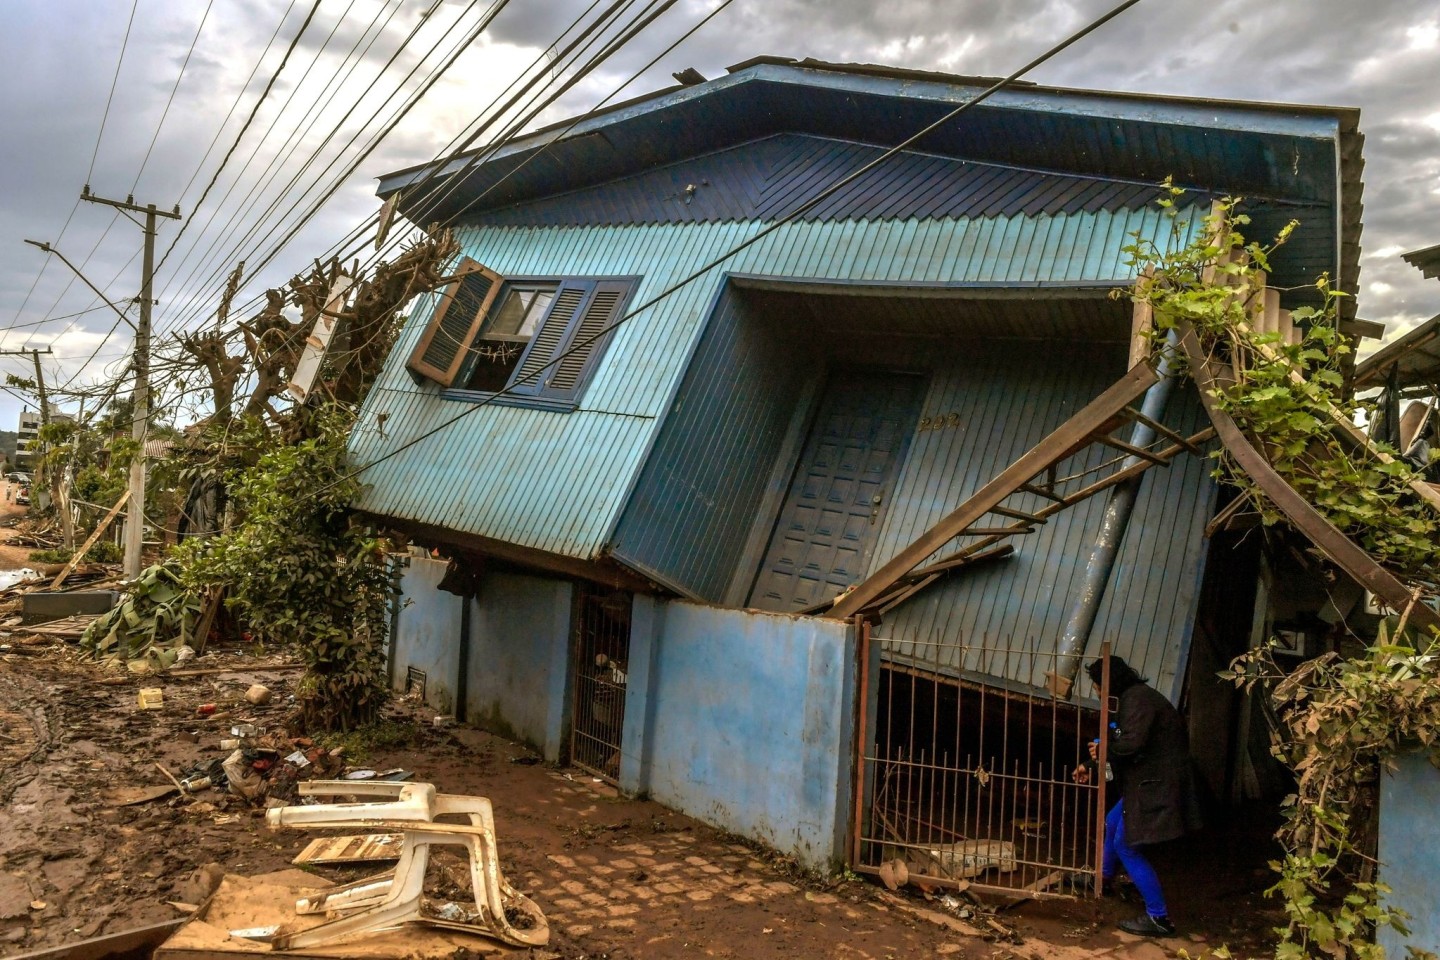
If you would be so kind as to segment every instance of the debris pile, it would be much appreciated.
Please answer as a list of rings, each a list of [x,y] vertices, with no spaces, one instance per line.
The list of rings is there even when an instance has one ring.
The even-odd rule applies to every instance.
[[[159,669],[167,669],[181,659],[183,648],[194,648],[196,627],[201,612],[199,600],[185,589],[172,566],[156,565],[148,568],[127,586],[128,597],[109,612],[97,619],[85,632],[81,640],[81,646],[99,658],[151,659]]]

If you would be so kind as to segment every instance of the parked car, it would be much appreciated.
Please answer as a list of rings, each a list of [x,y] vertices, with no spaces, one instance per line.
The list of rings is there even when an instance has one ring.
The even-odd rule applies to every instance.
[[[21,486],[15,495],[15,502],[22,505],[30,505],[30,486]]]

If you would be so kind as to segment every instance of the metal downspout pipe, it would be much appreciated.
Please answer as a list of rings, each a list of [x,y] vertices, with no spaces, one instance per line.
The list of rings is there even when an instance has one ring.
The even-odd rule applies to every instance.
[[[1082,585],[1057,646],[1055,668],[1049,679],[1050,692],[1058,698],[1069,699],[1131,516],[1144,472],[1114,486],[1110,493],[1098,534],[1088,561]],[[1141,413],[1152,421],[1162,422],[1164,411],[1173,392],[1179,345],[1177,333],[1172,328],[1161,348],[1157,372],[1160,378],[1144,395]],[[1145,423],[1136,421],[1129,443],[1137,447],[1148,447],[1157,437],[1156,431]],[[1124,460],[1121,470],[1139,464],[1142,459],[1131,455]]]

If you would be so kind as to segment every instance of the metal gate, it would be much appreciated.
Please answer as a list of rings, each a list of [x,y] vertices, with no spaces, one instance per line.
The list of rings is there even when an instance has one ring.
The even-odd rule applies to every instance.
[[[1069,896],[1093,890],[1098,894],[1105,805],[1105,778],[1095,776],[1085,785],[1074,783],[1071,772],[1088,757],[1088,744],[1107,727],[1110,709],[1108,669],[1099,690],[1087,690],[1094,707],[1054,699],[1043,687],[1015,681],[1015,677],[1042,678],[1054,667],[1055,653],[991,645],[894,643],[869,636],[868,626],[861,627],[863,665],[869,663],[870,643],[884,643],[875,712],[861,711],[852,860],[854,870],[886,877],[908,874],[940,885],[1027,896]],[[955,677],[935,670],[936,664],[955,665]]]
[[[576,765],[611,782],[618,779],[629,663],[632,594],[582,582],[577,588],[578,594],[573,666],[574,694],[572,718],[571,761]]]

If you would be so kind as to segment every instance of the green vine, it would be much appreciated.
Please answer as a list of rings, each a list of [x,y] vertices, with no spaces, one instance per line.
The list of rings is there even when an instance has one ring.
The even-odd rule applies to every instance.
[[[1342,365],[1351,348],[1337,326],[1338,293],[1324,275],[1314,283],[1321,305],[1292,311],[1298,342],[1256,328],[1271,256],[1297,226],[1292,221],[1269,246],[1247,241],[1239,230],[1249,223],[1232,199],[1217,204],[1195,239],[1166,252],[1139,240],[1128,250],[1142,273],[1132,298],[1152,307],[1157,341],[1172,330],[1192,330],[1204,354],[1227,365],[1235,378],[1219,388],[1214,399],[1256,443],[1279,474],[1326,518],[1412,588],[1416,602],[1429,602],[1440,576],[1440,514],[1410,488],[1419,475],[1408,462],[1387,459],[1335,429],[1336,415],[1353,421],[1362,406],[1346,393]],[[1283,900],[1288,923],[1277,931],[1276,960],[1324,957],[1374,960],[1382,955],[1373,934],[1387,923],[1403,931],[1403,916],[1384,905],[1385,886],[1374,881],[1374,854],[1364,827],[1375,804],[1380,771],[1401,752],[1420,745],[1440,767],[1440,653],[1435,638],[1406,633],[1403,614],[1387,639],[1384,631],[1367,653],[1348,659],[1330,653],[1287,673],[1263,647],[1237,659],[1223,677],[1249,689],[1258,684],[1269,690],[1278,720],[1272,752],[1296,774],[1296,790],[1284,803],[1285,820],[1278,836],[1286,853],[1273,867],[1280,877],[1268,893]],[[1215,475],[1238,487],[1267,526],[1283,522],[1283,515],[1221,448]],[[1179,190],[1171,187],[1160,204],[1174,214]]]
[[[228,606],[247,623],[257,639],[295,647],[308,668],[296,694],[303,722],[311,730],[350,730],[375,720],[386,698],[385,649],[392,586],[385,560],[385,542],[354,521],[349,506],[357,491],[356,480],[342,480],[350,473],[345,441],[351,418],[345,411],[329,408],[309,414],[310,437],[295,442],[254,423],[247,424],[236,442],[260,453],[253,466],[234,471],[227,479],[239,523],[230,532],[208,539],[188,540],[175,550],[187,585],[194,591],[225,587]]]

